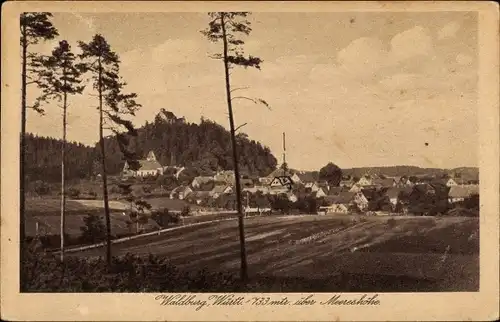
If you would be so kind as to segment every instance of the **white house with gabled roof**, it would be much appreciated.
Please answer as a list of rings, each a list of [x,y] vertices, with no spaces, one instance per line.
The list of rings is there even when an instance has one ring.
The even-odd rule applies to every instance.
[[[161,164],[157,160],[155,155],[153,151],[150,151],[145,159],[141,160],[138,160],[139,165],[139,169],[135,170],[130,167],[127,161],[125,162],[123,170],[123,175],[129,175],[142,177],[158,175],[163,173],[163,168]]]

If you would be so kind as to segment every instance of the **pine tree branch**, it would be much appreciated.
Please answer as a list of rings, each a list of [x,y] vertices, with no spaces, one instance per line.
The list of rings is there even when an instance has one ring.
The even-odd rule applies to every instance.
[[[259,98],[256,99],[243,96],[236,96],[230,99],[232,100],[239,99],[243,99],[248,100],[254,103],[255,104],[261,104],[265,106],[270,110],[271,110],[271,108],[268,103],[264,100]]]
[[[208,55],[208,57],[212,59],[216,59],[218,60],[223,59],[222,55],[220,54],[211,54],[213,55]]]
[[[257,101],[254,99],[248,97],[242,96],[234,96],[236,97],[232,97],[231,100],[242,99],[248,100],[256,104],[257,104]]]
[[[241,128],[248,124],[249,123],[244,123],[239,126],[235,128],[234,132],[236,132]]]
[[[94,68],[95,66],[98,62],[97,58],[96,60],[89,64],[89,68]]]
[[[42,105],[38,102],[37,101],[34,105],[30,106],[26,106],[26,108],[31,109],[35,111],[39,114],[43,116],[45,115],[45,110],[39,106],[41,106]]]
[[[249,89],[249,87],[238,87],[240,88],[235,88],[230,91],[231,93],[238,90],[242,90]]]

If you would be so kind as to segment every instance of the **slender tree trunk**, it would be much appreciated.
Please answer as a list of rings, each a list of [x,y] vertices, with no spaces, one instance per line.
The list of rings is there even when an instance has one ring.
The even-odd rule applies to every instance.
[[[27,49],[26,26],[23,25],[22,30],[22,74],[21,103],[21,121],[20,144],[20,235],[20,256],[21,260],[20,283],[22,289],[25,275],[24,270],[23,261],[26,249],[25,240],[25,177],[25,163],[24,165],[25,157],[25,149],[26,151],[25,143],[26,121],[26,92],[27,84],[26,80],[27,76]]]
[[[61,212],[60,235],[60,246],[61,250],[60,255],[61,262],[64,261],[65,241],[64,235],[65,231],[65,214],[66,202],[65,173],[65,169],[66,157],[65,153],[66,147],[66,131],[67,119],[66,121],[67,113],[67,104],[66,81],[66,71],[63,67],[64,84],[63,101],[63,138],[61,156]]]
[[[236,196],[238,217],[240,242],[241,262],[241,278],[244,282],[248,280],[247,264],[244,229],[244,220],[242,208],[242,201],[240,181],[238,158],[237,148],[233,115],[232,108],[231,93],[228,56],[228,45],[226,32],[224,18],[224,12],[221,15],[221,20],[223,39],[223,46],[224,44],[223,52],[225,76],[226,96],[227,100],[230,128],[233,157],[234,169],[235,174]]]
[[[99,94],[99,113],[100,117],[99,122],[99,132],[100,146],[102,162],[102,167],[101,174],[103,182],[103,192],[104,206],[106,225],[106,259],[109,267],[111,267],[111,228],[109,207],[107,187],[106,159],[105,152],[103,130],[103,107],[102,84],[102,66],[101,59],[99,56],[98,60],[99,68],[98,90]]]

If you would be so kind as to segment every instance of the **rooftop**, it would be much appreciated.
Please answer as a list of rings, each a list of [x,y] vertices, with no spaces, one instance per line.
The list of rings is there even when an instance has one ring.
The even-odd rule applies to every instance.
[[[466,198],[470,196],[475,194],[479,194],[479,185],[466,185],[462,186],[454,186],[450,187],[449,194],[448,192],[449,197],[456,198]]]
[[[140,168],[137,170],[142,171],[147,171],[156,170],[163,167],[161,165],[158,161],[154,160],[139,160]]]

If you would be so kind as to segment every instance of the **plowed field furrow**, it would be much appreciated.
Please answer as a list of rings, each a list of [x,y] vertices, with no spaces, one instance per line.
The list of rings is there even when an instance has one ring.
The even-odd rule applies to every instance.
[[[250,274],[262,276],[276,276],[282,278],[298,278],[321,279],[332,282],[340,274],[374,274],[382,276],[407,276],[420,279],[434,279],[453,286],[454,280],[469,279],[473,285],[479,281],[479,228],[477,218],[375,217],[344,216],[298,216],[280,217],[272,216],[249,218],[245,219],[245,230],[247,257]],[[204,268],[216,271],[227,270],[237,272],[240,265],[240,249],[237,219],[182,228],[113,245],[114,256],[129,253],[144,255],[151,253],[165,257],[175,265],[193,271]],[[105,254],[103,248],[71,253],[75,256],[92,256]]]

